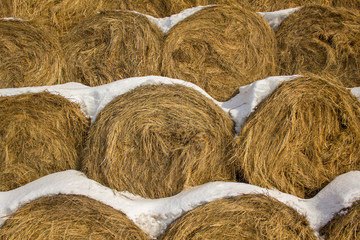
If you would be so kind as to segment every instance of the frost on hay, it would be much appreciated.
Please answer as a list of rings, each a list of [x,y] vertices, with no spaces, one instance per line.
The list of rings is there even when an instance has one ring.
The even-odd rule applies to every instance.
[[[318,6],[310,6],[302,8],[285,19],[277,29],[276,34],[279,50],[279,55],[282,75],[303,74],[308,72],[336,79],[343,82],[346,87],[355,87],[360,86],[360,76],[359,72],[360,66],[360,16],[344,9],[336,9],[328,7]]]
[[[68,81],[80,82],[86,85],[95,86],[104,84],[124,78],[152,75],[159,75],[160,64],[161,46],[163,34],[158,27],[149,21],[147,17],[133,12],[125,11],[112,11],[101,13],[86,19],[78,25],[64,38],[63,43],[64,52],[67,65],[64,75]]]
[[[252,114],[247,119],[236,141],[238,145],[235,159],[239,164],[239,168],[244,180],[255,185],[267,188],[275,188],[281,191],[301,197],[312,197],[338,175],[353,170],[360,170],[360,101],[339,83],[331,80],[313,76],[309,76],[282,83],[268,98],[264,100]]]
[[[175,239],[244,239],[250,240],[259,239],[273,240],[278,239],[317,239],[309,225],[305,217],[301,215],[293,209],[273,198],[263,195],[248,194],[250,195],[243,195],[233,198],[217,200],[199,207],[185,214],[177,220],[173,222],[164,234],[158,238],[162,240]]]
[[[238,93],[238,88],[269,76],[278,74],[276,51],[277,51],[275,36],[273,31],[267,22],[259,15],[242,7],[220,6],[216,6],[203,9],[188,17],[170,29],[165,39],[163,50],[162,67],[162,75],[169,77],[176,78],[191,82],[201,87],[214,98],[220,101],[226,101]]]
[[[213,181],[235,181],[235,167],[229,163],[234,135],[234,124],[221,108],[200,93],[190,88],[180,85],[149,85],[137,88],[116,98],[100,112],[90,130],[85,150],[83,169],[87,176],[109,187],[150,198],[168,197],[178,193],[186,187],[198,185]]]
[[[6,191],[14,189],[48,174],[69,169],[79,169],[80,165],[80,160],[79,156],[84,138],[88,128],[89,122],[85,115],[81,111],[79,106],[58,95],[42,92],[44,93],[26,94],[8,97],[0,97],[0,191]]]

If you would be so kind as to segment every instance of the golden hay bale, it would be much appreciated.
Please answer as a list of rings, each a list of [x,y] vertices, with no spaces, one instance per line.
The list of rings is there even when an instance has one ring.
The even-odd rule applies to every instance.
[[[0,88],[28,87],[33,86],[50,85],[62,83],[61,69],[64,64],[63,56],[59,41],[57,37],[47,32],[43,28],[37,27],[30,23],[24,21],[0,20]]]
[[[159,29],[144,16],[132,12],[124,11],[115,11],[113,12],[103,12],[87,19],[74,28],[64,40],[63,45],[67,68],[64,74],[68,81],[79,81],[84,84],[91,86],[95,86],[107,83],[124,78],[151,75],[159,75],[161,48],[163,34]]]
[[[248,5],[255,11],[262,12],[267,12],[276,11],[284,9],[299,7],[305,6],[311,4],[317,4],[326,6],[330,6],[331,5],[333,0],[284,0],[280,1],[276,0],[246,0],[248,1]]]
[[[110,207],[102,203],[84,196],[76,195],[55,195],[57,196],[43,197],[26,204],[13,214],[9,218],[0,229],[0,239],[14,240],[17,239],[110,239],[151,239],[149,237],[121,212]]]
[[[96,0],[1,0],[4,5],[3,11],[0,10],[0,17],[15,17],[33,21],[40,25],[45,26],[57,32],[58,35],[62,35],[68,32],[78,23],[84,18],[95,14],[102,8],[102,1]]]
[[[102,0],[104,1],[102,9],[107,10],[130,10],[139,12],[145,14],[150,15],[157,18],[162,18],[167,16],[168,14],[166,7],[166,2],[169,0],[123,0],[119,1],[109,0]]]
[[[325,76],[329,76],[343,82],[346,87],[353,87],[360,86],[360,76],[359,72],[360,64],[360,16],[345,10],[319,6],[309,6],[303,8],[287,17],[278,28],[276,32],[277,41],[278,41],[281,70],[281,74],[285,75],[292,74],[304,74],[308,72]]]
[[[306,218],[293,209],[273,198],[259,194],[243,195],[233,198],[217,200],[199,207],[185,214],[173,223],[161,237],[157,238],[162,240],[173,239],[245,239],[251,240],[258,239],[264,240],[265,239],[271,240],[280,239],[317,239]]]
[[[84,155],[83,171],[91,178],[109,187],[150,198],[158,198],[171,196],[180,192],[187,186],[193,186],[216,180],[235,181],[235,167],[229,164],[229,160],[234,133],[234,124],[221,108],[197,91],[181,85],[150,85],[137,88],[116,98],[101,111],[90,129]]]
[[[240,165],[241,172],[246,181],[252,184],[267,188],[276,188],[281,191],[301,197],[312,197],[320,190],[337,176],[352,170],[360,170],[360,101],[348,90],[331,80],[312,76],[310,77],[301,77],[292,81],[283,83],[276,89],[274,93],[260,104],[255,112],[249,116],[241,131],[240,135],[236,140],[237,147],[235,159]]]
[[[239,87],[269,76],[278,74],[276,51],[277,52],[275,36],[273,31],[265,20],[259,15],[245,8],[239,7],[238,8],[227,6],[217,6],[205,8],[199,11],[182,21],[173,27],[166,36],[163,49],[162,70],[162,75],[189,81],[196,84],[201,87],[213,97],[220,101],[225,101],[237,94]]]
[[[331,221],[321,228],[320,234],[325,236],[326,240],[340,240],[359,239],[360,229],[360,201],[356,201],[351,207],[344,209],[335,215]]]
[[[88,128],[89,122],[85,115],[82,113],[78,105],[69,101],[63,97],[45,92],[42,93],[26,94],[8,97],[0,97],[0,191],[7,191],[21,186],[38,178],[52,173],[69,169],[80,169],[80,164],[79,154],[82,149],[83,141]]]

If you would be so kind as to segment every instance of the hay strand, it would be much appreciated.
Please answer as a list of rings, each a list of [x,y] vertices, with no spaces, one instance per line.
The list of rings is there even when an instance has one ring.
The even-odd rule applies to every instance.
[[[350,207],[342,210],[334,216],[332,220],[320,229],[320,234],[324,236],[326,240],[341,240],[358,239],[360,232],[360,203],[358,200]]]
[[[309,76],[282,83],[271,96],[264,100],[248,118],[241,131],[240,135],[236,140],[237,147],[235,159],[239,164],[244,180],[252,184],[267,188],[275,188],[281,191],[304,198],[312,197],[320,190],[337,176],[352,170],[360,170],[360,101],[348,90],[334,81],[313,76]]]
[[[168,14],[166,6],[166,2],[169,0],[124,0],[120,1],[108,0],[104,0],[103,9],[106,10],[125,10],[136,11],[140,13],[146,14],[157,18],[162,18],[167,16]]]
[[[347,87],[355,87],[360,86],[360,76],[359,72],[360,66],[360,16],[344,9],[336,9],[328,7],[318,6],[309,6],[303,8],[287,17],[278,28],[276,32],[277,41],[278,41],[281,70],[281,74],[286,75],[311,73],[333,78],[337,79],[342,82]]]
[[[4,20],[0,20],[0,88],[30,87],[35,86],[50,85],[63,83],[61,72],[64,62],[63,56],[59,41],[56,36],[48,32],[44,29],[26,21]]]
[[[150,198],[168,197],[178,193],[188,186],[193,186],[216,180],[235,181],[235,169],[228,161],[231,154],[231,146],[234,135],[234,124],[221,108],[215,105],[212,101],[193,89],[180,85],[150,85],[140,87],[117,97],[100,112],[90,130],[85,150],[83,169],[87,176],[109,187]]]
[[[274,33],[266,21],[259,15],[242,7],[220,6],[216,6],[203,9],[190,16],[173,27],[168,33],[165,39],[163,50],[162,69],[162,75],[169,77],[176,78],[191,82],[201,87],[215,99],[221,101],[225,101],[237,94],[239,87],[278,73],[276,55],[277,48]]]
[[[16,212],[11,215],[1,228],[0,235],[0,239],[14,240],[17,239],[103,239],[131,239],[135,240],[146,239],[151,239],[121,212],[116,210],[111,207],[97,201],[84,196],[74,195],[55,195],[57,196],[43,197],[33,201],[23,206]]]
[[[66,78],[70,81],[80,82],[86,85],[95,86],[108,83],[120,79],[132,77],[152,75],[159,75],[161,47],[163,34],[159,29],[144,16],[132,12],[124,11],[115,11],[111,12],[103,12],[85,20],[76,27],[71,32],[63,41],[63,45],[65,57],[67,64],[65,71]]]
[[[88,120],[77,105],[60,96],[44,92],[42,93],[26,94],[8,97],[0,97],[0,191],[7,191],[21,186],[48,174],[69,169],[80,169],[80,163],[79,155],[82,148],[83,141],[89,124]]]
[[[312,231],[306,218],[298,213],[293,209],[273,198],[263,195],[248,194],[250,195],[242,195],[234,198],[218,200],[199,207],[185,214],[173,223],[168,229],[165,234],[158,238],[162,240],[174,239],[237,239],[257,240],[294,239],[317,239]]]

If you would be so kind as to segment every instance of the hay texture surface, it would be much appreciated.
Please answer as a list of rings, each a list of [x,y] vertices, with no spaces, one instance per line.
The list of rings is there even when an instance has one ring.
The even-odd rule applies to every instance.
[[[261,12],[267,12],[276,11],[284,9],[299,7],[301,7],[313,4],[317,4],[325,6],[331,6],[333,0],[284,0],[280,1],[276,0],[247,0],[248,4],[254,11]]]
[[[162,18],[167,16],[168,14],[166,6],[166,2],[169,0],[123,0],[119,1],[109,0],[103,0],[104,4],[103,5],[103,9],[110,10],[125,10],[136,11],[140,13],[146,14],[157,18]]]
[[[259,15],[251,11],[241,7],[221,6],[216,6],[203,9],[185,19],[173,27],[169,32],[165,39],[163,51],[162,68],[162,74],[169,77],[176,78],[195,83],[216,99],[220,101],[225,101],[237,94],[240,86],[246,85],[252,82],[278,73],[276,65],[276,42],[274,34],[267,22]]]
[[[84,171],[89,177],[109,187],[150,198],[168,197],[178,193],[188,186],[193,186],[216,180],[235,181],[235,168],[229,164],[229,157],[231,153],[231,146],[234,135],[234,125],[224,111],[207,98],[195,90],[179,85],[150,85],[137,88],[125,94],[119,96],[106,106],[98,116],[91,128],[85,150]]]
[[[170,239],[235,239],[257,240],[294,239],[317,239],[304,216],[302,216],[293,209],[280,202],[277,200],[264,195],[260,195],[250,194],[228,199],[221,199],[199,207],[185,214],[171,225],[165,233],[159,239],[165,240]]]
[[[360,201],[354,203],[351,207],[344,209],[335,215],[333,219],[323,227],[320,231],[321,235],[325,236],[325,240],[340,240],[359,239],[360,233]]]
[[[50,85],[62,83],[61,70],[64,63],[63,56],[59,41],[56,36],[48,32],[44,29],[29,22],[22,21],[0,20],[0,88],[28,87],[35,86]]]
[[[68,32],[78,23],[83,19],[89,16],[96,14],[102,7],[102,0],[31,0],[2,0],[1,4],[3,5],[2,12],[0,7],[0,17],[15,17],[33,21],[40,25],[52,30],[61,36]]]
[[[80,82],[86,85],[95,86],[105,84],[117,80],[125,78],[150,75],[160,75],[159,69],[161,50],[161,46],[163,35],[159,29],[144,16],[132,12],[124,11],[104,12],[96,15],[85,20],[76,27],[63,41],[63,45],[67,67],[65,70],[65,75],[68,81]]]
[[[111,207],[97,201],[84,196],[74,195],[55,195],[57,196],[43,197],[33,201],[23,206],[16,212],[12,214],[2,227],[0,233],[0,239],[14,240],[17,239],[102,239],[132,239],[136,240],[145,239],[151,239],[121,212],[116,210]]]
[[[360,7],[360,1],[358,0],[332,0],[332,3],[334,7],[341,7],[349,9],[347,10],[357,11],[359,15]]]
[[[80,165],[79,153],[83,143],[83,139],[87,131],[88,125],[88,120],[77,105],[60,96],[44,92],[33,94],[26,94],[9,97],[0,97],[0,191],[7,191],[21,186],[48,174],[69,169],[79,169]]]
[[[359,72],[360,66],[360,16],[346,10],[319,6],[309,6],[303,8],[287,17],[278,28],[276,33],[279,49],[279,55],[282,75],[300,74],[304,74],[308,72],[338,79],[347,87],[356,87],[360,86],[360,76]]]
[[[312,197],[327,184],[337,176],[352,170],[360,170],[360,102],[351,92],[332,80],[312,76],[310,77],[303,77],[281,84],[271,95],[258,106],[257,110],[250,115],[241,131],[240,136],[235,140],[238,145],[236,157],[245,181],[249,183],[267,188],[275,188],[281,191],[301,197]]]

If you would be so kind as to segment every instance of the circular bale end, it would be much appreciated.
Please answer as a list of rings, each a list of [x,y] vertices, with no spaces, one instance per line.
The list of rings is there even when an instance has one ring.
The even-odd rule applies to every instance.
[[[117,97],[100,112],[90,130],[85,150],[83,169],[87,176],[109,187],[150,198],[168,197],[178,193],[186,187],[198,185],[213,181],[235,181],[235,167],[229,162],[234,134],[234,124],[222,109],[200,93],[190,88],[180,85],[166,84],[168,85],[152,85],[142,86]]]
[[[219,6],[205,8],[199,11],[180,22],[171,29],[165,38],[163,50],[162,67],[162,75],[169,77],[176,78],[191,82],[201,87],[215,99],[221,101],[226,101],[238,93],[239,87],[278,73],[276,51],[276,42],[274,33],[265,19],[256,13],[241,7]]]
[[[278,43],[281,72],[282,75],[302,74],[311,73],[333,78],[341,82],[347,87],[356,87],[360,86],[360,77],[359,73],[360,63],[360,16],[344,9],[336,9],[328,7],[318,6],[307,6],[292,14],[283,21],[276,31],[276,35]]]
[[[58,38],[44,29],[26,21],[16,20],[8,20],[0,19],[0,88],[30,87],[35,86],[51,85],[63,83],[61,69],[64,65],[64,61],[62,52]]]
[[[157,239],[163,240],[174,239],[237,239],[242,239],[246,240],[261,239],[271,240],[280,239],[317,239],[306,218],[293,209],[273,198],[259,194],[250,194],[248,195],[243,195],[233,198],[217,200],[199,207],[185,214],[177,220],[173,222],[164,234]]]
[[[239,164],[240,174],[246,182],[266,188],[275,188],[281,191],[303,198],[313,197],[320,190],[337,176],[352,170],[360,170],[360,103],[356,97],[351,94],[350,90],[346,89],[333,80],[313,76],[309,76],[282,83],[269,97],[259,104],[257,108],[247,119],[236,141],[237,144],[235,158]]]
[[[42,92],[44,93],[26,94],[8,97],[0,97],[0,191],[7,191],[21,186],[46,175],[60,171],[80,168],[80,159],[79,154],[82,149],[83,141],[88,130],[89,122],[85,115],[82,113],[79,106],[58,95]]]
[[[114,11],[112,12],[103,12],[85,20],[75,27],[62,42],[67,66],[65,70],[65,76],[68,81],[79,82],[89,86],[96,86],[108,83],[125,78],[152,75],[160,75],[160,59],[163,34],[156,25],[150,22],[147,17],[133,12],[123,11]]]
[[[123,10],[136,11],[140,13],[146,14],[157,18],[163,18],[167,16],[168,14],[166,6],[166,2],[169,0],[125,0],[119,1],[107,0],[103,0],[103,9],[106,10]]]
[[[359,235],[360,223],[359,218],[360,220],[360,201],[356,201],[351,207],[344,209],[335,215],[332,220],[320,229],[320,234],[325,237],[326,240],[339,240],[358,239]]]
[[[148,236],[120,211],[116,210],[111,207],[97,201],[84,196],[76,195],[55,195],[57,196],[43,197],[38,199],[24,205],[17,211],[9,216],[1,228],[0,235],[0,239],[6,239],[10,240],[19,239],[115,239],[144,239],[148,240],[152,239]]]
[[[331,6],[333,0],[284,0],[280,1],[276,0],[247,0],[249,5],[254,11],[261,12],[268,12],[275,11],[292,8],[301,7],[314,4],[317,4],[325,6]]]

